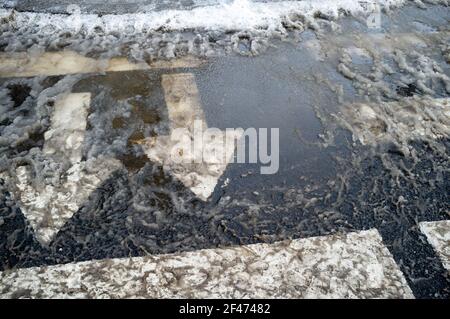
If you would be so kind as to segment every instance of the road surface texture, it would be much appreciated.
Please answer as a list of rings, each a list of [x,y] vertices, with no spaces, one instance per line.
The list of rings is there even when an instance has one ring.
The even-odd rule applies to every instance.
[[[363,5],[345,1],[136,1],[122,2],[17,0],[0,2],[0,120],[0,298],[196,297],[363,298],[450,298],[450,160],[450,9],[448,1],[374,1]],[[269,151],[279,151],[278,170],[273,174],[261,174],[261,168],[270,165],[260,157],[256,163],[238,163],[226,155],[223,162],[181,164],[168,161],[169,150],[174,148],[169,135],[179,127],[187,128],[182,138],[193,139],[196,121],[202,121],[202,128],[217,128],[216,135],[203,142],[223,155],[231,150],[216,141],[225,139],[226,128],[268,129]],[[193,159],[198,156],[179,146],[178,156]],[[237,134],[231,140],[248,140],[248,136]]]

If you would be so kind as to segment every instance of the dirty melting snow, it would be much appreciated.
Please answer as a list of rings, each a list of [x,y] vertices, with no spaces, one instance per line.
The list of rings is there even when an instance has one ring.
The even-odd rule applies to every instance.
[[[236,0],[231,3],[199,7],[189,10],[167,10],[155,12],[115,15],[75,14],[71,15],[25,12],[16,12],[9,10],[0,10],[2,41],[6,51],[21,51],[29,49],[33,44],[52,49],[59,49],[73,45],[77,51],[90,52],[94,46],[96,51],[109,51],[107,55],[119,55],[124,49],[116,47],[123,39],[132,37],[137,43],[125,45],[125,49],[132,51],[138,47],[150,51],[146,53],[152,57],[165,57],[170,58],[188,53],[207,56],[217,53],[217,48],[224,48],[248,54],[256,54],[266,45],[267,38],[285,36],[290,29],[302,31],[308,27],[317,28],[314,17],[318,15],[330,23],[341,14],[367,14],[376,11],[378,6],[386,9],[404,4],[404,0],[374,0],[370,1],[330,0],[286,1],[263,3],[246,0]],[[142,59],[142,53],[132,52],[133,58]],[[249,47],[243,50],[239,46]],[[192,34],[186,35],[187,30]]]
[[[311,16],[318,12],[336,18],[340,12],[358,13],[373,12],[376,5],[388,8],[403,4],[405,0],[373,0],[369,1],[335,0],[282,1],[278,2],[260,3],[247,0],[236,0],[229,4],[200,7],[189,10],[168,10],[155,12],[117,15],[105,15],[101,16],[86,14],[68,16],[51,14],[26,12],[22,13],[15,13],[16,25],[20,27],[29,26],[44,27],[51,25],[68,31],[75,30],[80,27],[80,23],[89,29],[99,26],[105,27],[105,30],[110,31],[118,30],[122,27],[136,27],[135,31],[156,30],[163,28],[170,30],[203,29],[208,30],[250,30],[256,28],[278,29],[283,21],[289,21],[290,15],[300,14],[307,16]],[[6,16],[8,12],[4,10],[1,15]]]

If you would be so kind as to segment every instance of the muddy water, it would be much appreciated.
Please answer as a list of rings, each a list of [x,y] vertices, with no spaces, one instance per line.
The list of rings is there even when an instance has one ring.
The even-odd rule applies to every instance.
[[[432,6],[427,11],[411,7],[383,17],[383,30],[367,30],[362,21],[351,18],[340,21],[338,30],[306,31],[301,34],[300,42],[288,43],[273,41],[276,46],[255,57],[232,55],[214,57],[198,68],[175,70],[146,70],[108,73],[1,80],[0,150],[2,172],[11,176],[2,180],[0,227],[1,268],[5,268],[105,258],[191,250],[216,246],[276,241],[282,239],[314,236],[377,227],[417,296],[449,297],[449,281],[437,257],[417,228],[417,222],[449,219],[449,165],[448,104],[437,104],[435,100],[449,97],[449,51],[448,8]],[[230,163],[208,202],[201,201],[179,181],[146,157],[141,141],[147,137],[168,135],[169,129],[168,115],[161,86],[161,74],[180,71],[194,73],[208,126],[222,129],[239,127],[280,128],[280,171],[273,176],[259,175],[259,165]],[[48,129],[55,97],[68,90],[73,93],[91,92],[91,100],[83,149],[83,160],[104,156],[117,159],[122,163],[96,190],[47,246],[38,243],[20,210],[20,203],[13,197],[14,177],[9,167],[25,165],[33,167],[37,180],[47,183],[58,183],[58,172],[64,172],[64,165],[42,155],[43,135]]]

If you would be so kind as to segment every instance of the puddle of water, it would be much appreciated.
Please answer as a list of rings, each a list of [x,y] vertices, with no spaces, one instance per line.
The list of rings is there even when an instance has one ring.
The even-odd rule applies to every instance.
[[[146,155],[142,154],[142,146],[147,138],[156,135],[161,129],[161,122],[164,116],[165,103],[160,83],[161,79],[158,72],[142,71],[129,71],[127,72],[115,72],[87,77],[76,84],[73,90],[78,91],[90,90],[95,94],[93,105],[95,115],[110,120],[105,124],[112,128],[112,131],[102,129],[98,126],[105,138],[109,140],[123,141],[122,146],[114,151],[125,167],[131,173],[135,173],[145,166],[149,161]],[[110,105],[106,105],[103,96],[107,94]],[[105,145],[106,149],[111,147]]]
[[[123,128],[126,126],[126,119],[122,117],[115,117],[112,122],[112,125],[114,129],[118,129]]]
[[[26,98],[30,95],[31,89],[32,88],[26,85],[16,84],[12,84],[7,86],[9,90],[9,96],[12,100],[14,104],[14,107],[18,107],[18,106],[22,105]]]
[[[132,99],[129,103],[133,106],[132,111],[132,112],[146,124],[155,124],[161,121],[161,118],[156,109],[151,107],[151,105],[146,104],[144,100],[138,99]]]
[[[125,167],[126,169],[132,173],[135,173],[144,167],[149,161],[148,157],[145,155],[137,156],[131,153],[130,153],[119,156],[119,159]]]

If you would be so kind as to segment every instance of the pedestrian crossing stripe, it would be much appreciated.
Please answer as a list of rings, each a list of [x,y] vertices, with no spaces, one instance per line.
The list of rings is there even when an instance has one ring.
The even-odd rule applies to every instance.
[[[11,270],[0,273],[1,298],[205,298],[410,298],[414,297],[402,274],[376,230],[361,231],[361,232],[283,241],[270,244],[257,244],[223,248],[209,249],[165,255],[150,255],[142,257],[102,260]]]
[[[444,221],[423,222],[419,224],[420,229],[422,233],[426,235],[427,239],[434,248],[440,257],[443,265],[446,269],[450,271],[450,220],[442,220]]]

